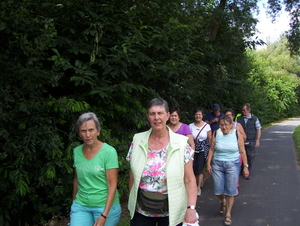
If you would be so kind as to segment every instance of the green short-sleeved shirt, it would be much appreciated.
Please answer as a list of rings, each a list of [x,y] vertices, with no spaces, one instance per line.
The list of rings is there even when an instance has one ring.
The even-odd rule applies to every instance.
[[[105,143],[104,143],[101,149],[91,160],[87,160],[84,155],[82,150],[83,146],[82,144],[74,149],[74,166],[76,170],[78,182],[78,190],[75,201],[79,204],[92,207],[95,206],[105,206],[108,193],[108,188],[107,184],[106,171],[108,169],[119,168],[118,163],[118,158],[116,150],[111,146]],[[119,203],[118,192],[117,190],[114,200],[113,204]]]

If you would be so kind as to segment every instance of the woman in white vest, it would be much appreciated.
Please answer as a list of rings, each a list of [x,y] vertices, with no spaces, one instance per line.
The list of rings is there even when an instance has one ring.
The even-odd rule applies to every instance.
[[[231,225],[231,212],[234,201],[234,196],[238,195],[238,191],[237,186],[238,181],[240,172],[240,154],[241,156],[245,167],[243,168],[245,179],[249,174],[247,162],[247,158],[244,146],[244,141],[241,133],[234,128],[232,128],[232,120],[229,116],[225,115],[219,119],[220,128],[214,132],[208,156],[207,165],[207,171],[213,176],[214,186],[214,192],[221,202],[221,206],[219,212],[221,216],[225,214],[224,225]]]
[[[194,150],[188,144],[188,137],[174,133],[166,125],[170,115],[168,105],[166,101],[160,98],[155,98],[149,102],[148,107],[147,118],[151,126],[149,130],[141,133],[135,134],[126,159],[130,162],[130,173],[129,186],[130,192],[128,206],[131,217],[130,226],[156,226],[157,224],[161,226],[173,226],[182,225],[184,222],[193,224],[197,222],[196,211],[197,189],[192,167]]]

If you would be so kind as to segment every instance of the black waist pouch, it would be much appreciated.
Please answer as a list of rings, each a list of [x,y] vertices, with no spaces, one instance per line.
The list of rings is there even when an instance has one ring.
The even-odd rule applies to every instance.
[[[154,213],[161,214],[167,212],[168,212],[168,195],[166,194],[161,194],[153,192],[145,191],[141,189],[139,189],[138,192],[138,196],[137,201],[142,210],[147,211]]]

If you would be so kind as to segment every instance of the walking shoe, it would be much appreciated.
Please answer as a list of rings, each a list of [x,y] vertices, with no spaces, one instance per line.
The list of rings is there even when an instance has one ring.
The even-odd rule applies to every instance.
[[[201,196],[201,189],[197,189],[197,196]]]

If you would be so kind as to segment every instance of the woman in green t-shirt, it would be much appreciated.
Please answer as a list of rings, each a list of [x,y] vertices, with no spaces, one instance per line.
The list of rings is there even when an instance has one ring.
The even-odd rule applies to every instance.
[[[115,226],[118,224],[121,214],[121,207],[119,201],[117,188],[118,172],[118,158],[116,150],[111,146],[99,140],[98,137],[100,134],[100,125],[95,113],[89,112],[81,115],[78,119],[76,125],[77,132],[82,139],[84,143],[74,149],[74,162],[75,174],[73,186],[73,203],[71,207],[70,224],[72,226],[80,226],[84,225],[89,226]]]

